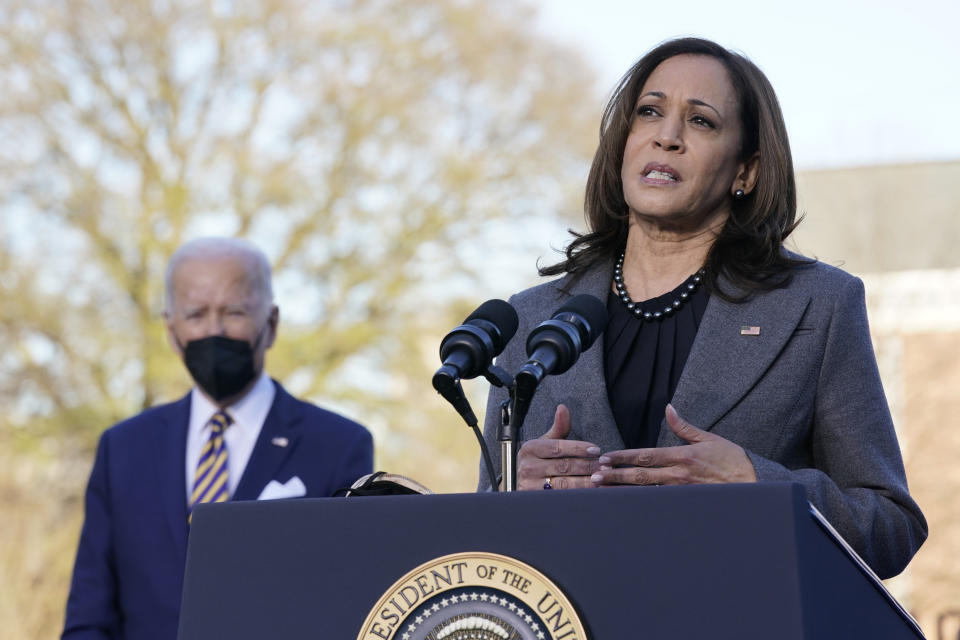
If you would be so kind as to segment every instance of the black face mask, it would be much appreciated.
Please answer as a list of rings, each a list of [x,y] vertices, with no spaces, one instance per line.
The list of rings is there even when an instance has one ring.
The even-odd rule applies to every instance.
[[[248,342],[217,335],[189,341],[183,350],[185,363],[194,381],[211,398],[217,402],[241,392],[256,376],[254,364],[254,348]],[[263,334],[257,340],[258,345]]]

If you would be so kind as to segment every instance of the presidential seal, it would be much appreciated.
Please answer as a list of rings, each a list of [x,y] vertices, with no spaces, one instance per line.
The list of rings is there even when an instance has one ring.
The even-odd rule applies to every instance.
[[[531,567],[512,558],[485,552],[463,552],[434,559],[412,570],[395,583],[380,599],[367,617],[357,640],[587,640],[587,636],[574,608],[561,591],[545,576]]]

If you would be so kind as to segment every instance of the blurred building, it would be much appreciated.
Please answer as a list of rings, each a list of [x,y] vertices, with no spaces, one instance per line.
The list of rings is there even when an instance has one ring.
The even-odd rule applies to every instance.
[[[931,535],[904,574],[888,582],[888,586],[917,618],[930,640],[956,640],[958,632],[951,621],[960,614],[960,419],[960,213],[960,161],[804,172],[798,174],[800,209],[807,214],[791,243],[801,252],[863,277],[873,338],[884,384],[903,447],[910,489],[927,517]]]

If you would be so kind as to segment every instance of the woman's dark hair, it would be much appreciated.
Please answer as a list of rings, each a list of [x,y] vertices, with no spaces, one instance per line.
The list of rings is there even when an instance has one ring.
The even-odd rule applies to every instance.
[[[784,286],[790,279],[790,268],[807,262],[792,258],[783,251],[783,243],[799,222],[796,218],[796,188],[789,142],[779,103],[769,81],[760,69],[746,58],[711,41],[697,38],[681,38],[662,43],[638,60],[621,79],[603,114],[599,144],[593,160],[586,188],[584,208],[588,231],[584,234],[572,232],[575,238],[567,247],[565,261],[539,269],[541,275],[579,274],[592,265],[613,260],[625,247],[630,213],[624,198],[621,171],[625,146],[640,92],[651,73],[665,60],[680,55],[703,55],[716,59],[724,66],[739,100],[742,136],[739,160],[746,160],[759,151],[759,170],[755,188],[743,199],[733,201],[731,214],[718,236],[706,260],[706,282],[712,291],[729,300],[741,300],[753,292]],[[721,273],[734,285],[746,293],[738,298],[718,288],[717,279]]]

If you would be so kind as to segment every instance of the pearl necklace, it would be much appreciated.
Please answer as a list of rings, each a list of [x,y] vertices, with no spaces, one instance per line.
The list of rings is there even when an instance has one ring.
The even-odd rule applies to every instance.
[[[672,303],[661,310],[653,311],[644,311],[639,303],[634,302],[630,297],[626,289],[623,276],[623,266],[625,254],[622,251],[615,265],[613,275],[614,284],[620,299],[625,306],[635,316],[646,321],[658,321],[666,317],[672,316],[691,296],[701,284],[705,273],[702,268],[688,278],[678,297]]]

